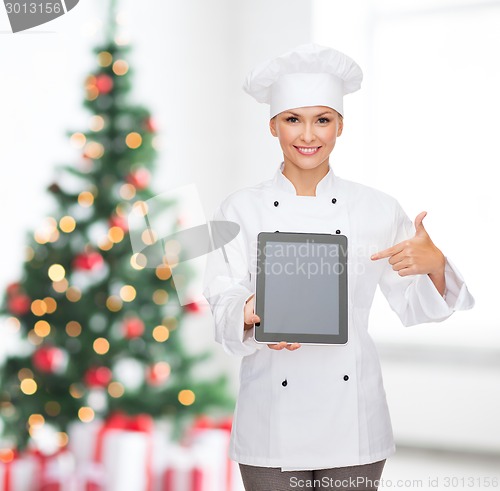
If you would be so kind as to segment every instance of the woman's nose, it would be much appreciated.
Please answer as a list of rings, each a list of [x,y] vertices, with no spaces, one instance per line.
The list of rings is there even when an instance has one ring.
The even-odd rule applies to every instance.
[[[302,135],[302,140],[305,142],[309,142],[314,140],[315,138],[313,127],[312,125],[305,124]]]

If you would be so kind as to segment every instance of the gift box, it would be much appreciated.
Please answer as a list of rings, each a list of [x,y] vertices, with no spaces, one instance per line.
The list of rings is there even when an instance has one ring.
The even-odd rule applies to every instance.
[[[230,437],[232,425],[232,418],[225,418],[217,421],[205,416],[196,419],[193,424],[186,433],[182,441],[184,445],[189,446],[196,455],[196,459],[199,464],[207,462],[214,470],[215,476],[212,477],[214,489],[218,491],[244,491],[244,488],[238,464],[230,459],[228,455]],[[211,491],[212,487],[207,486],[202,491]]]
[[[78,491],[152,491],[152,443],[153,421],[149,415],[141,415],[129,417],[121,413],[114,413],[107,420],[88,427],[88,432],[83,425],[73,425],[70,429],[70,446],[77,460],[77,471],[79,483]]]
[[[67,450],[63,450],[51,456],[43,456],[39,463],[40,473],[41,477],[37,491],[76,491],[77,483],[75,474],[76,464],[75,459],[73,454]]]
[[[162,491],[213,491],[220,490],[219,485],[219,471],[213,467],[213,459],[208,459],[193,448],[175,444],[171,446],[168,456],[168,462],[165,468],[162,476],[161,485],[158,489]]]
[[[38,491],[36,487],[39,467],[37,461],[32,456],[26,455],[19,455],[17,452],[9,451],[2,453],[2,458],[0,458],[0,491]]]

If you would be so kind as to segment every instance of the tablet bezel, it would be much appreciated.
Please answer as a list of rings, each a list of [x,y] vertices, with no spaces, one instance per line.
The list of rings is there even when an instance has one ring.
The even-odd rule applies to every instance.
[[[348,343],[348,286],[347,257],[347,237],[339,234],[284,232],[259,232],[258,238],[255,310],[261,321],[254,326],[254,340],[258,343],[274,344],[284,340],[288,343],[297,342],[303,344],[310,344],[339,345]],[[265,319],[264,315],[265,307],[265,290],[266,286],[265,267],[266,258],[264,253],[267,243],[276,241],[290,243],[323,243],[339,245],[339,261],[342,265],[339,277],[339,334],[321,334],[269,332],[264,332]]]

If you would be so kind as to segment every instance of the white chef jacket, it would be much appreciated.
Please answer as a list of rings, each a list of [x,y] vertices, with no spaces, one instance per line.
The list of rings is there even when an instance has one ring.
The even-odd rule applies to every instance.
[[[369,313],[377,284],[405,326],[447,319],[454,311],[472,308],[474,301],[456,267],[447,258],[445,272],[447,293],[443,299],[427,275],[399,276],[386,259],[371,261],[370,255],[414,236],[415,230],[412,222],[395,199],[380,191],[335,176],[332,167],[316,187],[316,196],[298,196],[292,182],[283,176],[283,161],[273,179],[234,192],[224,199],[213,219],[237,222],[241,228],[239,234],[222,248],[208,255],[204,294],[213,312],[216,339],[228,354],[242,356],[239,378],[240,384],[233,420],[228,457],[237,462],[254,466],[279,467],[283,470],[319,469],[364,464],[384,459],[396,452],[377,351],[367,330]],[[342,233],[348,240],[348,343],[344,345],[303,345],[297,350],[273,350],[253,340],[254,328],[243,331],[245,301],[256,291],[256,262],[257,234],[262,231],[277,232]]]

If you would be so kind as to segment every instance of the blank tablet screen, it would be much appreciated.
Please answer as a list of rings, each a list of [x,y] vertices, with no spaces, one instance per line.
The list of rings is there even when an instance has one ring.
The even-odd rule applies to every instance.
[[[281,341],[326,344],[344,344],[347,340],[347,238],[339,235],[295,233],[262,232],[259,234],[257,279],[256,312],[262,321],[255,328],[255,339],[259,342],[277,342]]]
[[[265,319],[264,332],[303,333],[305,325],[310,334],[338,334],[339,304],[338,306],[339,288],[338,274],[334,272],[339,270],[339,244],[312,243],[314,244],[275,242],[268,241],[266,247],[266,262],[265,313]],[[322,310],[315,308],[318,304],[323,305]],[[293,288],[288,287],[292,281]]]

